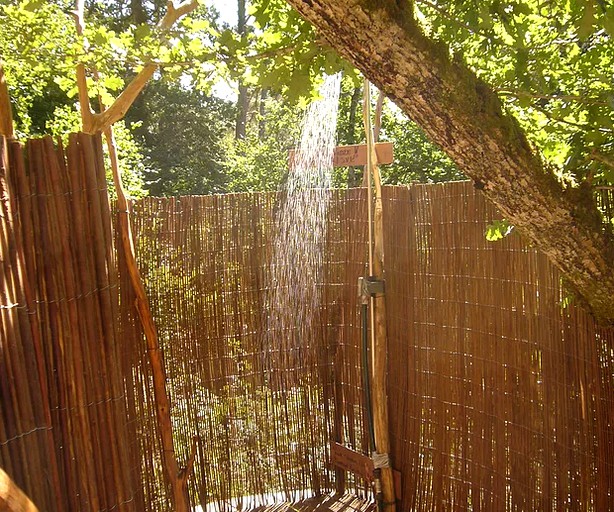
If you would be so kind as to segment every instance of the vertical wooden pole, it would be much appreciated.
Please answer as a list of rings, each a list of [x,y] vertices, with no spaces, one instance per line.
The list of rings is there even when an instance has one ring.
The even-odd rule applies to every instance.
[[[14,139],[14,135],[12,111],[8,89],[5,78],[3,64],[0,59],[0,135],[5,137],[9,140]]]
[[[387,398],[387,339],[385,294],[379,294],[370,298],[371,324],[371,346],[372,360],[371,364],[372,386],[372,406],[377,459],[376,467],[381,464],[381,478],[383,502],[388,512],[394,512],[396,508],[396,503],[393,474],[390,463],[380,463],[379,459],[389,459],[390,442],[389,437],[388,405]],[[369,82],[365,80],[363,100],[363,114],[367,145],[367,172],[373,181],[373,204],[368,205],[369,209],[373,208],[372,228],[373,238],[370,270],[372,277],[380,280],[384,280],[383,219],[381,188],[381,182],[371,123],[371,115]]]

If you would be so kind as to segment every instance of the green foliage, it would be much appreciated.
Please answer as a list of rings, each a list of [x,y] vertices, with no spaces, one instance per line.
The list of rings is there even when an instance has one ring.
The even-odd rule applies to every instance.
[[[227,178],[224,173],[225,156],[223,142],[234,121],[234,107],[227,102],[204,94],[194,89],[188,89],[162,81],[152,82],[131,110],[127,118],[132,125],[137,139],[144,149],[146,165],[145,176],[147,189],[151,195],[176,195],[217,193],[227,190]]]
[[[19,137],[45,134],[45,126],[52,116],[55,108],[67,102],[66,89],[59,84],[60,77],[74,75],[74,66],[70,63],[69,56],[74,49],[76,42],[76,33],[73,22],[63,10],[63,6],[54,3],[27,1],[0,3],[0,45],[9,91],[13,104],[16,132]]]
[[[605,163],[614,153],[614,89],[612,79],[614,64],[614,47],[612,40],[614,25],[614,5],[606,0],[578,0],[558,1],[518,0],[507,2],[496,0],[418,0],[416,4],[419,14],[431,36],[444,40],[450,47],[455,59],[463,60],[496,90],[519,120],[532,141],[549,161],[559,167],[563,173],[577,183],[587,180],[595,184],[612,183],[612,166]]]
[[[611,41],[614,24],[614,8],[611,2],[603,0],[572,0],[564,1],[515,0],[511,2],[496,0],[416,0],[416,15],[431,36],[447,43],[455,60],[463,61],[496,90],[547,160],[559,169],[559,173],[577,184],[585,180],[595,185],[612,183],[614,176],[614,118],[612,114],[614,103],[612,72],[614,65],[614,46]],[[231,76],[244,78],[250,83],[273,87],[291,98],[313,94],[320,73],[352,69],[327,49],[319,47],[313,28],[281,0],[255,0],[250,9],[256,29],[242,38],[228,30],[222,41],[228,48],[227,57]],[[445,158],[421,143],[421,136],[413,134],[411,145],[427,155],[413,154],[411,161],[435,160],[433,176],[424,177],[419,171],[402,171],[399,167],[392,173],[389,182],[418,179],[422,181],[455,178],[460,175]]]
[[[228,191],[236,192],[257,191],[276,191],[288,172],[288,150],[293,147],[298,139],[302,112],[296,108],[291,108],[278,97],[267,96],[262,107],[257,114],[253,116],[248,125],[245,140],[236,140],[229,134],[226,139],[227,150],[225,162],[225,167],[228,178]]]
[[[333,74],[342,70],[357,77],[354,67],[339,57],[334,51],[318,42],[313,27],[302,19],[284,0],[254,0],[248,7],[252,28],[243,37],[230,27],[222,31],[217,41],[220,58],[226,63],[226,68],[229,77],[254,87],[264,88],[283,95],[288,102],[295,103],[302,99],[315,96],[323,74]]]
[[[493,242],[502,239],[510,234],[513,230],[514,226],[509,223],[510,222],[505,219],[493,221],[487,228],[485,235],[487,240]]]
[[[292,145],[298,119],[270,98],[264,114],[251,114],[251,127],[245,141],[235,141],[228,135],[234,113],[230,105],[206,97],[212,85],[221,77],[280,94],[300,111],[307,98],[315,96],[322,73],[345,72],[339,118],[339,143],[357,143],[363,139],[361,108],[354,91],[359,84],[357,71],[317,39],[314,29],[282,0],[254,0],[248,7],[248,29],[240,35],[235,28],[219,25],[214,11],[203,6],[164,34],[154,27],[166,10],[165,2],[123,2],[95,0],[87,3],[85,38],[78,38],[71,13],[72,1],[4,0],[0,3],[0,45],[15,111],[18,135],[23,137],[51,132],[56,134],[75,126],[75,63],[82,62],[99,73],[99,80],[90,80],[90,94],[109,104],[142,66],[149,62],[159,63],[163,79],[179,81],[183,86],[153,86],[129,117],[136,129],[147,163],[148,190],[157,194],[200,193],[274,188],[286,172],[286,149]],[[614,182],[614,94],[613,90],[614,48],[611,41],[614,24],[614,6],[606,0],[513,0],[416,0],[416,15],[431,36],[447,42],[454,59],[465,62],[497,91],[547,160],[573,183],[607,184]],[[458,179],[463,176],[439,149],[431,145],[421,131],[394,108],[385,105],[381,138],[395,143],[395,164],[381,168],[385,184]],[[360,182],[361,169],[337,169],[334,183],[340,186]],[[265,136],[256,127],[265,124]],[[135,156],[137,145],[126,153]]]

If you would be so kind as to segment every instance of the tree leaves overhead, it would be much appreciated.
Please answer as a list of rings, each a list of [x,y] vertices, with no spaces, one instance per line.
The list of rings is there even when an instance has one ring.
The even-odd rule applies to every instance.
[[[500,93],[509,108],[518,117],[529,136],[548,160],[557,166],[577,183],[588,181],[594,184],[610,183],[611,165],[607,164],[614,153],[614,127],[612,111],[614,104],[613,72],[614,66],[614,47],[612,43],[614,14],[613,3],[603,0],[528,0],[512,1],[490,0],[416,0],[417,13],[432,36],[444,40],[450,47],[455,57],[463,60]]]
[[[284,0],[254,0],[248,8],[250,30],[241,36],[231,28],[227,28],[218,39],[220,52],[227,63],[231,78],[238,79],[249,85],[261,87],[283,94],[284,98],[293,103],[302,98],[307,98],[316,94],[323,73],[331,74],[340,71],[356,75],[355,69],[317,38],[313,27],[302,19]]]
[[[453,58],[464,62],[497,91],[510,111],[516,115],[532,141],[550,164],[558,168],[559,173],[576,184],[587,182],[593,185],[612,184],[614,153],[613,85],[614,51],[612,40],[614,25],[614,4],[609,0],[415,0],[416,16],[432,37],[445,41],[451,50]],[[292,99],[310,93],[321,73],[350,68],[319,40],[315,31],[281,0],[255,0],[250,10],[256,28],[227,54],[235,73],[246,76],[250,82],[279,90]]]

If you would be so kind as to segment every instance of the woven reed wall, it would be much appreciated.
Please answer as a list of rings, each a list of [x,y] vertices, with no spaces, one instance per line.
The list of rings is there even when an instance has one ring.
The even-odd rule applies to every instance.
[[[126,390],[123,374],[132,370],[121,363],[127,361],[117,331],[118,291],[110,212],[100,142],[87,136],[72,136],[67,155],[55,148],[50,138],[29,141],[26,146],[2,141],[0,242],[1,258],[0,291],[0,464],[42,511],[71,511],[143,510],[143,495],[137,466],[140,462],[134,441],[136,432],[126,405],[131,389]]]
[[[467,183],[384,189],[390,402],[394,465],[403,472],[402,510],[611,510],[614,502],[614,333],[598,329],[579,309],[560,307],[563,296],[557,272],[516,234],[494,244],[484,241],[485,224],[500,217]],[[266,354],[270,291],[266,266],[270,263],[275,197],[265,194],[143,200],[135,203],[133,220],[138,256],[164,346],[179,458],[186,461],[193,436],[198,437],[195,473],[189,484],[192,501],[221,510],[254,508],[273,493],[282,499],[346,489],[365,496],[364,481],[328,466],[330,440],[366,452],[360,370],[357,277],[366,273],[365,191],[332,192],[321,289],[323,299],[308,341],[309,353],[302,364],[271,366]],[[53,148],[50,139],[29,142],[25,150],[15,143],[2,152],[1,186],[0,250],[0,464],[43,510],[168,510],[155,418],[149,361],[132,306],[134,298],[123,276],[121,252],[115,253],[99,141],[81,135],[74,137],[66,156]],[[279,351],[292,350],[293,331],[277,335]],[[611,211],[612,194],[600,200],[605,210]],[[11,154],[11,168],[6,170],[6,154]]]
[[[501,217],[468,182],[385,189],[387,302],[389,334],[390,402],[394,461],[403,474],[403,511],[517,510],[587,510],[614,510],[614,331],[599,330],[580,309],[560,307],[565,295],[561,288],[559,274],[539,252],[529,247],[516,232],[495,244],[485,240],[486,224]]]
[[[300,358],[292,355],[294,330],[269,333],[271,283],[267,282],[267,267],[275,256],[271,250],[274,225],[275,194],[249,194],[165,199],[147,198],[134,203],[133,224],[139,262],[164,350],[180,460],[187,459],[192,437],[198,437],[195,471],[189,486],[193,502],[223,510],[238,506],[248,509],[261,505],[274,494],[279,499],[296,499],[347,488],[364,495],[364,482],[336,472],[327,464],[331,438],[359,449],[364,449],[363,414],[358,344],[360,326],[356,317],[356,280],[363,272],[365,219],[362,210],[364,195],[359,191],[331,192],[328,237],[321,283],[322,302]],[[134,368],[135,389],[144,394],[134,401],[143,461],[143,479],[149,501],[147,510],[163,510],[167,505],[155,433],[153,395],[144,345],[135,344],[133,358],[142,362]],[[130,318],[131,296],[121,300],[126,307],[127,333],[139,329]],[[300,265],[300,261],[289,261],[288,265]],[[282,354],[271,358],[271,350]],[[130,290],[122,281],[122,290]]]

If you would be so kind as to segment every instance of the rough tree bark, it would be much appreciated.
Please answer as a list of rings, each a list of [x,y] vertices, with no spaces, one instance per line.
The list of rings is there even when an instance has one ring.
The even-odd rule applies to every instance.
[[[235,138],[240,140],[245,139],[246,135],[247,118],[249,107],[249,98],[247,86],[240,79],[238,88],[237,111],[237,115],[235,129]],[[238,0],[237,5],[238,22],[237,27],[237,32],[242,38],[246,35],[247,27],[246,23],[247,19],[246,14],[246,0]]]
[[[503,113],[501,103],[495,93],[463,65],[451,60],[447,48],[426,38],[412,17],[411,3],[391,0],[288,0],[305,18],[315,25],[322,37],[343,56],[353,63],[412,119],[420,125],[434,142],[440,145],[511,222],[560,269],[575,294],[602,323],[614,324],[614,245],[611,228],[602,221],[590,191],[581,189],[564,189],[533,151],[515,120]]]

